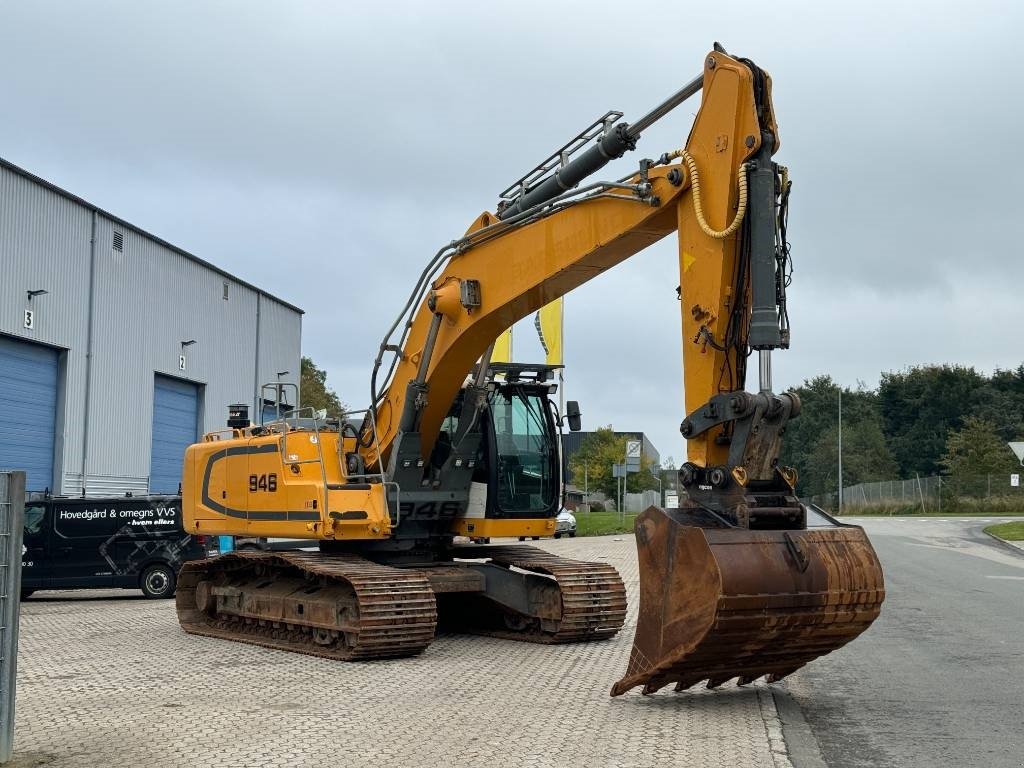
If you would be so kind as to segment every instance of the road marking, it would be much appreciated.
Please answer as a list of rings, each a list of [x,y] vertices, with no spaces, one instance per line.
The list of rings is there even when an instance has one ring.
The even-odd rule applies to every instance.
[[[1017,576],[995,575],[987,575],[984,577],[990,579],[1009,580],[1013,580],[1024,581],[1024,576]]]

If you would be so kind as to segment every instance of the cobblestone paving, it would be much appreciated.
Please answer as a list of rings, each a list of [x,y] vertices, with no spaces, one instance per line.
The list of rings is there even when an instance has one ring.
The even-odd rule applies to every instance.
[[[41,592],[22,604],[14,765],[87,766],[424,766],[537,766],[702,766],[787,767],[771,696],[756,687],[674,694],[669,689],[649,698],[635,692],[612,700],[607,691],[625,669],[636,619],[637,569],[633,538],[625,536],[535,542],[558,553],[585,559],[606,559],[622,572],[629,592],[630,612],[625,629],[613,640],[586,644],[544,646],[468,636],[439,636],[421,657],[394,661],[341,663],[184,634],[177,625],[172,601],[148,601],[132,592]]]

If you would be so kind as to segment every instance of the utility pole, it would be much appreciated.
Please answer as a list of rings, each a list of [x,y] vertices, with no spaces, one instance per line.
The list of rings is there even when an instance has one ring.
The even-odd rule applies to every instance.
[[[842,388],[840,384],[839,389],[838,414],[838,515],[842,516],[843,500],[843,482],[842,459]]]

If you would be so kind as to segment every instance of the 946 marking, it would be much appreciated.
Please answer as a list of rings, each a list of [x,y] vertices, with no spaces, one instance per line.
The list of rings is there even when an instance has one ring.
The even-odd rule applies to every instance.
[[[253,474],[249,475],[249,492],[256,492],[263,491],[266,492],[277,492],[277,477],[276,473],[270,473],[268,474]]]

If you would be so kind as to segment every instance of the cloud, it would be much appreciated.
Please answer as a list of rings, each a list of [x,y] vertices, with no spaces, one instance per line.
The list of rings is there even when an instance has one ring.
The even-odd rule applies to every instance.
[[[111,0],[88,4],[6,3],[0,25],[0,94],[7,109],[0,127],[0,155],[305,308],[303,350],[329,371],[329,380],[351,406],[364,406],[375,347],[429,256],[496,201],[497,192],[609,107],[636,118],[700,71],[704,53],[716,39],[772,72],[785,162],[795,178],[791,225],[796,271],[791,296],[795,349],[776,355],[776,382],[789,385],[820,373],[873,383],[880,371],[916,363],[955,361],[987,368],[1018,364],[1009,336],[1024,320],[1017,297],[1024,273],[1016,231],[1018,200],[1013,148],[1023,109],[1016,95],[1024,70],[1015,48],[1024,10],[996,3],[721,4],[696,8],[677,3],[386,4],[183,2],[158,6]],[[573,293],[567,300],[567,387],[583,406],[587,424],[648,431],[661,452],[681,459],[682,383],[674,242],[665,241]],[[608,179],[684,142],[696,101],[646,132],[639,151],[604,172]]]

